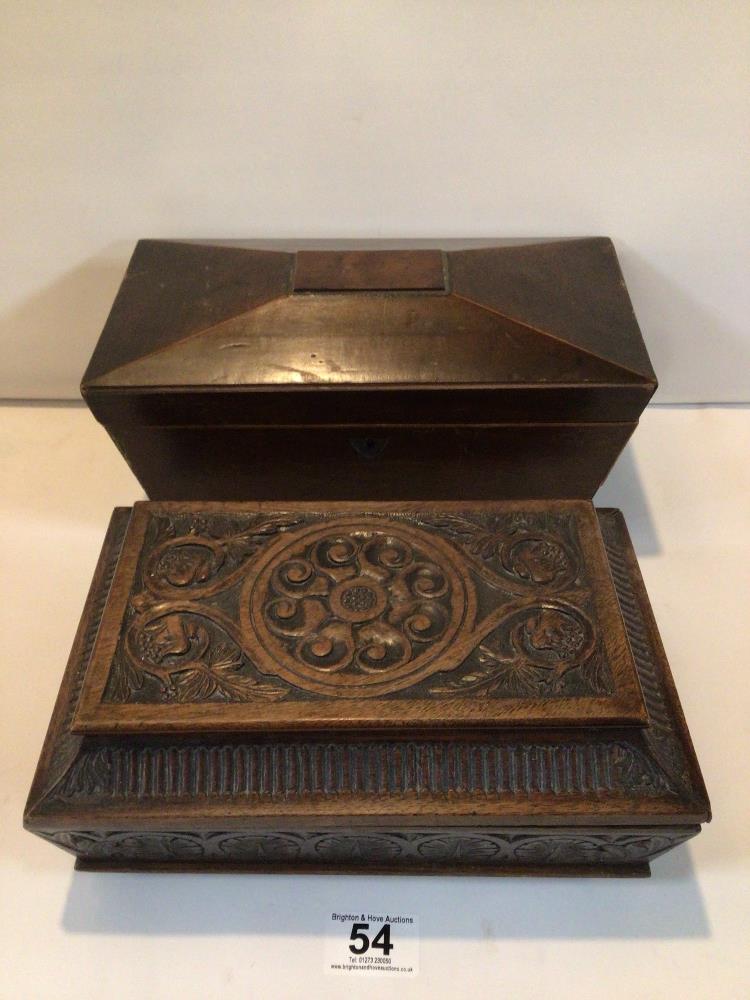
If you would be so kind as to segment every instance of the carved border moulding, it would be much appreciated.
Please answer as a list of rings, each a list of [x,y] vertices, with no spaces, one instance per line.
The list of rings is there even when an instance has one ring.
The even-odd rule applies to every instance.
[[[117,588],[117,575],[127,563],[130,511],[115,510],[68,665],[27,804],[25,827],[77,856],[77,866],[91,870],[204,870],[606,875],[647,875],[650,860],[695,835],[711,815],[705,788],[621,515],[613,510],[597,512],[616,595],[647,711],[647,725],[542,727],[504,726],[464,733],[404,731],[395,734],[206,732],[81,735],[72,730],[87,668]],[[241,515],[234,510],[214,511],[211,523],[174,508],[150,520],[137,563],[139,600],[118,623],[121,650],[132,625],[154,605],[183,600],[181,587],[206,587],[201,600],[220,599],[228,621],[238,621],[241,592],[251,615],[254,586],[275,601],[317,599],[355,629],[385,598],[364,595],[354,587],[373,587],[365,567],[375,564],[384,592],[404,592],[402,583],[389,590],[387,579],[403,580],[413,566],[427,599],[442,604],[455,580],[420,573],[424,563],[439,565],[438,546],[407,530],[415,523],[415,508],[389,513],[387,537],[412,547],[385,546],[369,518],[357,552],[320,543],[331,539],[321,523],[340,516],[334,536],[352,536],[351,517],[334,511],[276,513],[248,506]],[[573,556],[579,551],[574,521],[529,508],[507,540],[513,521],[439,512],[442,541],[471,563],[477,617],[490,613],[482,580],[501,577],[513,600],[538,583],[560,582],[547,604],[573,602],[590,618],[584,594],[588,577],[548,543],[551,531]],[[170,657],[204,659],[205,634],[172,625],[152,637],[144,679],[107,679],[108,698],[128,709],[133,697],[169,698]],[[270,648],[296,649],[301,640],[269,616],[264,637]],[[549,684],[555,698],[572,699],[581,682],[570,668]],[[187,693],[227,707],[235,686],[200,689],[196,680]],[[270,706],[286,679],[247,674]],[[453,669],[417,680],[438,703]],[[484,679],[479,688],[486,698],[508,698],[506,681]],[[436,647],[456,624],[447,610],[429,639]],[[347,643],[344,664],[330,674],[360,669]],[[241,568],[251,558],[258,568],[251,584]],[[305,702],[328,696],[299,687]],[[601,673],[586,683],[612,684],[612,677]],[[213,663],[234,662],[227,649]],[[294,585],[302,585],[302,597],[287,595]],[[575,634],[566,644],[582,648]]]
[[[636,831],[614,828],[565,831],[530,829],[507,830],[447,828],[442,830],[418,829],[405,832],[333,830],[256,832],[230,831],[202,833],[183,831],[132,833],[120,831],[61,832],[45,836],[49,841],[77,855],[79,868],[92,870],[122,867],[127,869],[180,866],[197,868],[234,866],[242,870],[267,870],[326,871],[333,867],[365,872],[431,870],[509,874],[546,872],[584,874],[648,874],[648,861],[685,842],[700,829],[694,826],[671,829],[652,827]]]
[[[469,503],[335,504],[322,510],[316,505],[141,503],[134,509],[74,721],[73,731],[91,733],[140,731],[196,733],[200,731],[440,728],[534,725],[645,725],[646,710],[593,506],[585,501]]]

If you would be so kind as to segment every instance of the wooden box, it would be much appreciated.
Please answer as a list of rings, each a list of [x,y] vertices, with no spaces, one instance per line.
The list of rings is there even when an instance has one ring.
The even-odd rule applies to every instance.
[[[152,499],[297,499],[524,498],[591,498],[635,427],[656,383],[611,242],[606,238],[544,241],[454,241],[380,244],[300,243],[212,243],[145,241],[139,243],[82,383],[82,393]]]
[[[145,503],[114,512],[25,814],[28,828],[73,853],[85,869],[422,872],[510,874],[648,874],[648,860],[694,835],[710,816],[706,793],[621,515],[583,501],[456,503],[274,504]]]
[[[590,499],[628,438],[656,385],[610,240],[576,240],[368,244],[140,242],[81,386],[94,415],[103,422],[152,499],[114,512],[24,815],[27,828],[73,853],[85,869],[645,875],[652,858],[694,835],[710,815],[707,795],[620,512],[594,509]]]

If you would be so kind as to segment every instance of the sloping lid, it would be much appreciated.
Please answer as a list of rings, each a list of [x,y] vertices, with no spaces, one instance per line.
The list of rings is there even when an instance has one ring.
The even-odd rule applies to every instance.
[[[647,714],[594,511],[587,501],[461,503],[456,502],[355,504],[262,504],[140,503],[134,510],[87,672],[73,727],[76,732],[175,732],[370,729],[426,730],[528,725],[543,726],[641,725]]]
[[[567,391],[625,388],[634,416],[643,408],[656,383],[610,239],[499,242],[467,250],[463,241],[443,241],[442,245],[372,249],[366,241],[356,249],[310,249],[299,243],[277,250],[255,245],[153,241],[139,243],[82,383],[86,396],[106,391],[303,391],[472,389],[509,391],[533,387]]]

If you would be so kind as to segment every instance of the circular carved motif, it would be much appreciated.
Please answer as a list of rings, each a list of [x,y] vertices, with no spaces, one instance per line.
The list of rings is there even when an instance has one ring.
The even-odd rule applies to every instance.
[[[246,583],[241,596],[240,616],[243,633],[258,668],[308,690],[336,697],[375,696],[409,687],[437,671],[453,669],[467,654],[454,642],[465,621],[473,625],[477,605],[473,587],[458,552],[442,539],[410,526],[360,521],[315,526],[286,536],[267,549],[255,575]]]

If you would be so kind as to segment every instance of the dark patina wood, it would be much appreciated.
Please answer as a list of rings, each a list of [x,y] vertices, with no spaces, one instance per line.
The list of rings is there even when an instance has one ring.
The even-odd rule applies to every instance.
[[[381,250],[372,240],[341,248],[340,243],[208,243],[145,240],[139,243],[81,387],[95,416],[104,423],[148,493],[153,499],[410,499],[418,482],[420,498],[590,498],[604,479],[657,385],[610,240],[604,239],[542,241],[445,241],[428,246],[404,241]]]
[[[398,736],[355,733],[240,733],[79,735],[71,726],[131,515],[124,509],[115,511],[77,636],[27,806],[26,827],[76,855],[80,866],[93,870],[164,870],[325,871],[520,874],[647,874],[649,860],[694,835],[710,815],[705,789],[621,515],[615,511],[599,511],[603,543],[649,717],[646,725],[496,728],[469,732],[412,732]],[[194,564],[189,560],[171,570],[190,574]]]

